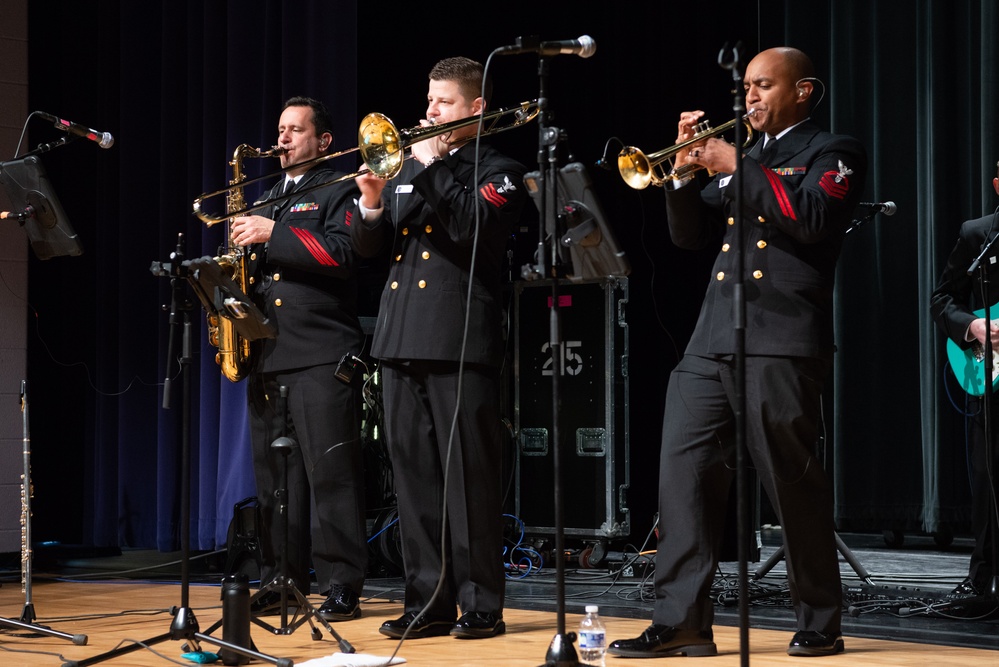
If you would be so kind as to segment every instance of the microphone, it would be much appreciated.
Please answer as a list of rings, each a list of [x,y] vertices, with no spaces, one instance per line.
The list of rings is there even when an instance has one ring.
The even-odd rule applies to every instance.
[[[583,35],[573,40],[566,40],[538,42],[536,38],[518,38],[516,45],[500,47],[496,52],[502,55],[510,55],[526,53],[537,53],[542,56],[551,56],[563,54],[574,54],[584,58],[592,56],[596,50],[596,44],[594,39],[587,35]]]
[[[85,138],[95,142],[103,149],[107,149],[113,146],[114,142],[113,136],[107,132],[100,132],[79,124],[42,112],[35,112],[41,117],[54,123],[56,128],[71,134]]]
[[[870,203],[862,202],[858,204],[858,207],[863,207],[868,209],[874,213],[882,213],[887,216],[894,215],[897,210],[896,204],[892,201],[880,203]]]
[[[564,54],[573,54],[585,58],[591,57],[596,52],[596,43],[589,35],[583,35],[576,39],[556,41],[541,42],[539,49],[539,54],[543,56],[550,56]]]

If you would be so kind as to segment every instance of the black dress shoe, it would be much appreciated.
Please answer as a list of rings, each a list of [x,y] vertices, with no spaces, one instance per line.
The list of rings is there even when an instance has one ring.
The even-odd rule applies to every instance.
[[[799,631],[794,634],[786,653],[792,656],[821,656],[838,654],[844,652],[844,643],[840,634],[826,633],[815,631]]]
[[[500,614],[491,612],[465,612],[450,631],[451,636],[463,639],[473,639],[493,637],[505,633],[505,624]]]
[[[713,640],[713,632],[709,630],[686,629],[665,625],[652,624],[636,639],[613,641],[608,647],[607,652],[613,655],[624,657],[648,658],[683,655],[688,656],[710,656],[717,655],[717,648]]]
[[[281,592],[274,590],[269,590],[251,600],[250,609],[252,615],[257,616],[268,616],[279,615],[281,612]],[[288,608],[291,613],[295,613],[298,607],[297,599],[293,595],[288,597]]]
[[[330,593],[326,600],[317,610],[317,614],[325,620],[331,622],[352,620],[361,616],[358,594],[349,587],[344,585],[334,584]]]
[[[380,633],[389,637],[399,639],[405,634],[408,639],[414,639],[447,635],[453,627],[454,621],[435,618],[428,618],[425,614],[416,620],[418,612],[410,610],[397,619],[384,622],[379,629]],[[405,633],[409,629],[408,635]]]

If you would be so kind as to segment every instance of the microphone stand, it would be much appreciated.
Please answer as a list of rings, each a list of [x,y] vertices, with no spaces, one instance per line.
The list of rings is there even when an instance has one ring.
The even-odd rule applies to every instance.
[[[746,362],[745,341],[746,327],[744,277],[745,245],[743,231],[743,196],[742,147],[745,142],[745,128],[741,120],[746,112],[740,54],[741,42],[729,51],[727,42],[719,53],[718,62],[721,67],[731,71],[733,84],[735,127],[736,166],[732,184],[735,188],[735,234],[738,245],[736,255],[736,277],[733,294],[733,316],[736,338],[736,380],[735,393],[736,469],[738,568],[738,589],[741,665],[749,665],[749,640],[748,541],[749,535],[748,516],[748,481],[745,413],[746,409]]]
[[[866,215],[860,218],[852,220],[850,226],[845,230],[844,235],[847,234],[873,219],[877,212],[872,210]]]
[[[999,546],[996,541],[999,536],[999,518],[996,513],[995,497],[994,454],[992,411],[994,391],[993,382],[995,365],[994,358],[994,348],[991,336],[990,292],[989,287],[988,268],[983,260],[999,237],[997,233],[992,239],[987,238],[982,250],[969,267],[966,273],[971,276],[978,272],[984,310],[986,333],[983,360],[983,373],[984,387],[983,400],[984,450],[985,464],[990,482],[990,493],[993,499],[990,503],[988,535],[992,574],[986,595],[994,600],[999,598]],[[999,215],[998,208],[989,231],[995,227],[995,217]]]
[[[573,667],[579,664],[574,645],[575,633],[566,633],[565,612],[564,516],[561,470],[562,464],[562,448],[560,424],[560,379],[562,368],[561,320],[559,298],[559,234],[557,228],[557,209],[558,175],[556,150],[561,134],[558,128],[548,126],[548,104],[547,93],[548,61],[540,55],[538,68],[539,78],[539,138],[538,163],[542,179],[541,208],[542,214],[539,223],[539,269],[544,269],[544,237],[547,231],[550,242],[550,269],[552,297],[550,315],[550,348],[552,359],[552,430],[556,587],[556,608],[557,624],[556,633],[548,649],[543,667]]]
[[[121,646],[99,655],[79,661],[67,660],[62,667],[80,667],[97,663],[169,640],[184,640],[196,651],[200,650],[198,642],[205,641],[237,653],[273,663],[279,667],[292,667],[293,661],[288,658],[275,658],[200,632],[198,622],[189,604],[190,534],[190,432],[191,410],[190,406],[191,384],[190,367],[192,356],[190,312],[194,304],[187,296],[183,286],[187,281],[189,263],[184,261],[184,235],[180,233],[176,249],[171,255],[171,263],[154,262],[151,270],[156,275],[171,278],[171,296],[166,373],[162,407],[170,409],[171,378],[176,342],[175,332],[180,329],[182,336],[182,350],[179,359],[182,381],[182,413],[180,434],[181,470],[181,481],[179,510],[180,514],[181,568],[181,606],[171,609],[174,619],[168,632],[142,641]]]

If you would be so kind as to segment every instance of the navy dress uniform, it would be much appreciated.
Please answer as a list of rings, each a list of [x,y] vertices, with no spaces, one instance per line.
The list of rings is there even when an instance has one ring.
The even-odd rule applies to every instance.
[[[385,634],[401,631],[431,599],[446,560],[447,575],[444,587],[411,636],[447,633],[453,627],[456,602],[463,612],[487,615],[494,629],[502,616],[505,580],[502,565],[502,437],[499,370],[504,354],[504,315],[500,291],[505,249],[527,198],[522,179],[525,168],[484,143],[480,150],[477,183],[474,141],[425,167],[415,160],[406,161],[399,176],[388,183],[382,193],[384,212],[372,223],[356,215],[351,230],[357,252],[364,257],[390,251],[390,268],[381,299],[371,350],[383,374],[386,440],[395,478],[405,574],[405,611],[402,626],[382,629]],[[447,532],[448,553],[441,554],[441,539]],[[446,500],[447,522],[441,512]]]
[[[276,221],[269,242],[248,247],[251,297],[277,328],[277,337],[253,342],[254,367],[247,384],[254,469],[266,529],[262,537],[264,565],[260,581],[269,583],[284,540],[277,517],[273,490],[282,487],[283,456],[269,446],[283,434],[294,438],[299,447],[289,455],[288,514],[288,561],[285,573],[306,596],[310,591],[310,563],[314,568],[320,594],[326,594],[344,585],[359,595],[365,579],[367,556],[359,406],[356,389],[333,376],[339,361],[345,354],[360,354],[364,338],[356,313],[357,289],[349,228],[357,188],[352,180],[296,194],[341,175],[330,167],[321,163],[303,175],[289,197],[262,213]],[[280,386],[287,387],[288,424],[278,412]],[[281,196],[282,182],[267,195],[268,199]]]
[[[759,160],[761,140],[743,159],[743,222],[746,377],[746,441],[752,462],[782,525],[791,598],[799,630],[839,635],[842,599],[833,514],[832,488],[815,454],[821,415],[821,394],[833,357],[833,283],[843,237],[862,192],[866,174],[866,154],[861,144],[851,137],[829,134],[807,119],[783,135],[766,165]],[[728,494],[734,474],[736,327],[734,305],[738,245],[733,175],[718,174],[704,189],[686,185],[666,194],[670,236],[679,247],[693,249],[720,244],[697,324],[681,361],[671,374],[665,405],[660,473],[659,540],[656,562],[654,623],[697,631],[708,638],[714,615],[709,595],[722,540]]]

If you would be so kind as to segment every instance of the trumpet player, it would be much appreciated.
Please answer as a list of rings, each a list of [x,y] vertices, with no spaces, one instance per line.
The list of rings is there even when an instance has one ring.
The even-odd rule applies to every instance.
[[[233,218],[233,241],[248,248],[251,298],[277,328],[277,337],[254,342],[254,366],[247,380],[253,465],[263,518],[261,583],[266,586],[278,574],[290,578],[305,596],[310,592],[310,564],[314,566],[319,592],[328,597],[316,612],[328,621],[346,621],[360,616],[359,596],[364,582],[368,554],[363,509],[363,480],[357,390],[336,377],[337,364],[345,354],[360,354],[364,337],[356,314],[357,289],[348,228],[350,209],[357,194],[353,179],[306,191],[340,176],[328,163],[315,160],[332,149],[332,120],[324,104],[309,97],[293,97],[284,104],[277,128],[282,167],[292,167],[266,197],[277,201],[261,214]],[[284,542],[274,491],[283,487],[283,455],[270,445],[284,435],[298,443],[287,456],[287,560],[284,573],[276,573],[276,560]],[[256,611],[265,612],[280,600],[280,594],[271,589],[255,599]],[[286,406],[287,422],[280,407]]]
[[[369,174],[357,178],[362,195],[351,231],[357,253],[366,257],[389,251],[391,267],[381,299],[372,348],[382,371],[386,442],[395,474],[405,576],[405,608],[403,616],[383,623],[379,632],[390,637],[417,638],[448,634],[461,639],[487,638],[503,633],[504,573],[502,567],[502,528],[500,371],[503,355],[501,281],[506,241],[527,199],[522,180],[525,168],[484,143],[480,151],[469,139],[477,132],[474,124],[417,141],[399,176],[388,182]],[[488,83],[483,96],[483,67],[471,59],[459,57],[440,61],[430,71],[425,124],[444,124],[482,114],[489,96]]]
[[[864,187],[867,154],[854,138],[825,132],[809,117],[817,82],[810,59],[798,49],[783,47],[762,51],[749,62],[744,75],[745,102],[750,124],[762,138],[742,159],[743,213],[734,207],[737,148],[715,138],[678,152],[676,165],[696,163],[719,173],[707,183],[696,173],[667,194],[668,225],[673,243],[684,249],[719,248],[696,328],[681,360],[670,376],[665,402],[660,469],[659,525],[652,624],[637,638],[613,641],[608,652],[626,657],[715,655],[712,600],[708,596],[719,557],[729,490],[734,476],[737,335],[733,305],[737,277],[745,283],[745,422],[748,453],[782,525],[790,593],[798,625],[786,652],[793,656],[826,656],[844,651],[840,622],[842,598],[830,484],[814,452],[820,427],[822,386],[831,368],[833,348],[832,308],[834,271],[844,234]],[[677,144],[691,138],[703,111],[685,111],[679,116]],[[744,250],[744,276],[734,275],[738,250]]]

